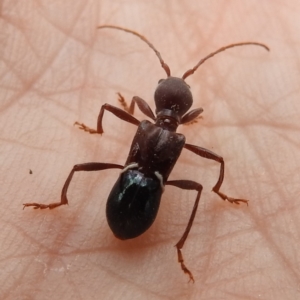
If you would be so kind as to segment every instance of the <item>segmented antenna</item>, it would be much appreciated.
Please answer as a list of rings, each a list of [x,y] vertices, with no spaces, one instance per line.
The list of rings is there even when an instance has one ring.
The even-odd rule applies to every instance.
[[[184,80],[189,76],[193,74],[204,62],[215,55],[228,49],[231,48],[239,46],[251,45],[258,46],[262,47],[268,51],[270,51],[269,47],[264,44],[256,42],[242,42],[240,43],[236,43],[228,45],[224,47],[222,47],[216,51],[211,53],[199,61],[197,65],[191,69],[190,69],[183,74],[182,79]],[[165,71],[168,77],[170,77],[171,73],[169,66],[165,63],[161,56],[159,51],[142,35],[132,30],[125,28],[113,25],[103,25],[96,28],[98,29],[109,28],[124,31],[128,33],[130,33],[138,37],[142,40],[154,51],[160,62],[162,67]]]
[[[198,68],[201,65],[207,60],[215,55],[228,49],[231,48],[238,46],[251,45],[259,46],[264,48],[268,51],[270,51],[270,49],[265,45],[261,43],[255,42],[240,42],[242,43],[237,43],[228,45],[224,47],[222,47],[216,51],[211,53],[199,61],[197,65],[191,69],[185,72],[182,77],[183,80],[194,73]]]
[[[159,51],[153,46],[153,44],[148,41],[145,37],[138,33],[132,30],[117,26],[113,25],[104,25],[97,27],[97,29],[108,28],[116,29],[130,33],[138,37],[146,43],[152,49],[153,49],[160,62],[162,67],[165,71],[168,77],[170,77],[171,74],[169,66],[165,63],[161,56]]]

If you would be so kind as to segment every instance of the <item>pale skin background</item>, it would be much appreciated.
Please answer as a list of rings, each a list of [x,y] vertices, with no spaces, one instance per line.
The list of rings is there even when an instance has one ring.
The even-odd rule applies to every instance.
[[[300,298],[300,222],[299,199],[300,192],[299,93],[299,19],[300,9],[298,1],[200,1],[20,1],[6,0],[1,5],[1,98],[0,102],[1,142],[1,204],[0,299],[293,299]],[[118,175],[118,170],[76,174],[69,190],[70,205],[53,210],[22,209],[22,202],[58,202],[63,184],[74,164],[94,161],[124,164],[136,126],[120,121],[109,113],[104,116],[104,136],[90,135],[72,126],[76,120],[94,128],[100,107],[105,103],[118,105],[116,92],[121,92],[129,101],[134,94],[143,97],[154,110],[153,95],[158,80],[166,76],[153,52],[138,39],[128,34],[110,30],[96,31],[96,25],[115,24],[133,29],[147,36],[159,50],[175,76],[180,76],[206,55],[220,47],[234,42],[257,41],[266,43],[271,49],[270,53],[261,48],[249,46],[229,50],[206,62],[187,82],[191,87],[194,98],[194,107],[204,107],[203,118],[196,124],[181,127],[179,131],[185,134],[188,142],[207,148],[223,156],[226,162],[225,179],[222,191],[230,196],[250,199],[249,206],[225,203],[210,191],[218,178],[219,164],[199,157],[185,150],[169,179],[193,179],[203,184],[204,189],[195,222],[183,251],[186,264],[192,271],[196,281],[193,285],[180,269],[174,246],[184,231],[196,194],[167,186],[156,222],[146,234],[132,241],[119,241],[112,235],[105,218],[105,207],[108,194]],[[137,119],[145,118],[137,111]]]

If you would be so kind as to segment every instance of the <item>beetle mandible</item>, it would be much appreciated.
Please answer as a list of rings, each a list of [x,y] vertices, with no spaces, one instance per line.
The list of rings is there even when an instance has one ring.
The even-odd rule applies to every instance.
[[[185,136],[176,132],[178,126],[184,124],[192,122],[204,111],[201,107],[189,111],[193,103],[193,98],[189,87],[184,80],[196,71],[206,60],[223,51],[237,46],[254,45],[262,47],[269,51],[268,47],[262,43],[252,42],[246,42],[231,44],[211,53],[199,61],[197,65],[185,72],[181,78],[171,76],[170,69],[154,46],[142,35],[132,30],[112,25],[102,25],[98,29],[110,28],[124,31],[140,38],[154,51],[167,75],[166,79],[159,80],[154,96],[156,111],[155,115],[146,101],[135,95],[127,111],[121,109],[106,103],[101,107],[97,123],[97,129],[92,129],[81,123],[75,123],[81,129],[90,133],[103,134],[102,121],[105,109],[122,120],[139,126],[133,139],[125,166],[111,163],[86,163],[74,165],[63,187],[60,202],[48,204],[30,203],[25,203],[23,207],[32,206],[36,209],[55,208],[62,205],[68,204],[67,191],[70,183],[75,172],[82,171],[97,171],[116,168],[122,170],[107,200],[106,213],[108,224],[116,237],[123,240],[134,238],[142,234],[151,226],[155,219],[158,211],[162,194],[166,185],[174,186],[186,190],[195,190],[197,193],[193,209],[185,231],[176,245],[178,260],[183,271],[189,276],[190,280],[194,281],[193,275],[185,265],[181,250],[187,238],[193,223],[202,191],[202,185],[194,181],[188,180],[167,180],[182,150],[184,148],[200,156],[220,163],[220,171],[218,181],[212,189],[222,200],[237,204],[242,203],[248,204],[248,200],[232,198],[221,192],[220,190],[224,177],[224,161],[222,157],[205,148],[185,143]],[[154,121],[154,123],[147,120],[140,121],[133,116],[135,103],[141,112]],[[120,94],[120,100],[124,100]]]

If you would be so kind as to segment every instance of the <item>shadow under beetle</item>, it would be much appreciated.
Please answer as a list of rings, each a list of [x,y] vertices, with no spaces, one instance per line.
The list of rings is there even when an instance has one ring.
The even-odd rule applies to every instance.
[[[127,160],[124,166],[110,163],[87,163],[75,165],[69,175],[62,189],[61,202],[53,203],[47,205],[36,203],[25,203],[23,207],[32,206],[36,209],[54,208],[68,203],[67,192],[69,185],[75,172],[82,171],[97,171],[116,168],[122,170],[107,200],[106,213],[108,224],[116,237],[123,240],[134,238],[142,234],[151,226],[155,219],[158,211],[162,194],[166,185],[170,185],[187,190],[195,190],[197,194],[194,206],[187,226],[182,236],[176,245],[179,262],[184,273],[188,274],[190,280],[194,281],[193,275],[185,265],[181,251],[192,226],[200,198],[202,187],[199,183],[189,180],[167,180],[183,148],[188,150],[202,157],[216,161],[220,164],[220,172],[218,180],[212,190],[224,200],[236,204],[243,203],[247,204],[248,200],[231,198],[220,191],[224,176],[224,161],[222,157],[204,148],[186,143],[184,135],[176,133],[177,126],[194,121],[203,111],[202,107],[188,111],[194,102],[189,86],[185,83],[185,79],[196,71],[201,64],[214,55],[229,48],[246,45],[258,45],[270,51],[266,45],[254,42],[248,42],[232,44],[221,48],[200,60],[195,67],[185,72],[182,78],[172,77],[170,69],[154,46],[143,36],[134,31],[113,25],[104,25],[97,28],[110,28],[124,31],[133,34],[141,39],[153,49],[167,75],[166,79],[159,80],[154,96],[156,111],[156,116],[146,102],[138,96],[133,97],[129,109],[126,111],[108,104],[102,105],[97,122],[97,130],[91,129],[82,123],[75,122],[79,128],[90,133],[103,134],[102,121],[105,109],[122,120],[134,124],[138,127],[131,146]],[[135,103],[141,112],[154,121],[154,124],[147,120],[140,121],[133,117]],[[124,101],[123,97],[119,94],[120,98]]]

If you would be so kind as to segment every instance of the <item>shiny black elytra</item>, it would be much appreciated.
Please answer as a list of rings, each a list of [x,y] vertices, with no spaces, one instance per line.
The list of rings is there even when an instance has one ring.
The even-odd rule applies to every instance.
[[[202,187],[199,183],[189,180],[178,180],[168,181],[169,176],[183,148],[188,150],[202,157],[220,162],[220,172],[218,180],[212,190],[224,200],[237,204],[241,202],[247,204],[249,200],[231,198],[220,191],[224,176],[224,161],[222,157],[204,148],[186,143],[184,135],[176,133],[177,126],[194,121],[203,111],[202,107],[188,111],[193,103],[193,98],[189,87],[184,80],[195,72],[201,64],[214,55],[229,48],[246,45],[258,45],[270,51],[266,45],[254,42],[248,42],[232,44],[221,48],[205,57],[193,68],[184,73],[182,78],[172,77],[169,67],[162,59],[160,54],[150,42],[145,37],[134,31],[113,25],[104,25],[97,28],[109,28],[121,30],[132,34],[140,38],[153,49],[167,75],[167,79],[160,79],[154,95],[156,110],[156,116],[146,102],[138,96],[134,96],[128,109],[123,98],[119,93],[120,101],[124,104],[125,111],[109,104],[103,104],[98,117],[97,130],[92,129],[81,123],[76,122],[79,128],[90,133],[103,134],[102,121],[105,110],[109,111],[122,120],[139,126],[132,143],[127,160],[124,166],[110,163],[87,163],[75,165],[69,175],[62,190],[61,202],[53,203],[47,205],[36,203],[25,203],[23,207],[32,206],[36,209],[54,208],[63,205],[68,204],[67,191],[74,173],[80,171],[97,171],[116,168],[122,170],[107,200],[106,213],[109,226],[117,238],[124,240],[134,238],[142,234],[151,226],[155,219],[159,208],[161,196],[164,190],[165,185],[170,185],[187,190],[195,190],[197,194],[194,206],[187,226],[180,240],[176,245],[179,262],[183,271],[189,275],[190,280],[194,281],[193,275],[185,265],[181,250],[191,229],[201,195]],[[155,122],[154,124],[147,120],[140,121],[133,117],[135,103],[143,113]]]

